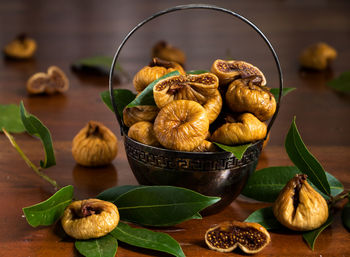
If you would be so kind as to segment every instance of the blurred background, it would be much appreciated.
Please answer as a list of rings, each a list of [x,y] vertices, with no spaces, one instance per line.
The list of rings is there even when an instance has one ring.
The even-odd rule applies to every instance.
[[[57,96],[65,98],[60,103],[68,108],[57,106],[57,118],[69,111],[73,120],[83,112],[88,112],[91,120],[103,116],[115,125],[114,117],[94,107],[100,101],[98,95],[100,91],[107,89],[107,78],[97,78],[73,73],[70,68],[73,62],[81,58],[99,55],[112,57],[125,35],[139,22],[158,11],[177,5],[189,3],[189,1],[143,1],[139,0],[97,1],[92,0],[76,1],[25,1],[0,1],[0,46],[4,46],[20,33],[26,33],[37,41],[38,49],[34,59],[24,62],[11,62],[0,59],[0,102],[9,103],[27,97],[24,86],[28,77],[35,72],[46,70],[48,65],[57,65],[67,72],[71,83],[69,96]],[[326,82],[349,69],[350,49],[350,20],[348,14],[350,2],[345,0],[328,1],[322,0],[299,1],[295,0],[243,1],[207,1],[206,3],[224,7],[242,15],[257,25],[270,41],[279,56],[284,74],[284,86],[299,88],[284,99],[276,125],[281,127],[281,131],[287,131],[292,118],[295,114],[299,123],[310,137],[305,140],[313,144],[322,144],[329,140],[337,144],[350,144],[350,136],[338,136],[350,130],[350,122],[344,123],[344,118],[350,116],[348,96],[336,93],[326,86]],[[269,87],[278,87],[278,77],[276,67],[268,48],[264,42],[253,29],[241,21],[227,14],[206,10],[190,10],[168,14],[156,19],[144,26],[130,38],[124,48],[118,61],[131,77],[140,69],[149,63],[152,46],[160,40],[165,40],[184,51],[187,57],[186,69],[208,69],[216,58],[244,60],[258,66],[266,75]],[[338,51],[338,58],[332,63],[332,68],[321,72],[303,72],[299,67],[298,56],[305,47],[320,41],[326,42]],[[74,104],[74,97],[84,98],[92,104],[79,107]],[[271,144],[282,144],[285,134],[271,136]],[[73,131],[57,131],[57,137],[74,136]],[[118,85],[132,89],[132,84]],[[329,115],[329,106],[336,110]],[[23,82],[23,87],[16,87],[19,81]],[[15,93],[7,96],[4,90]],[[28,98],[29,109],[33,98]],[[86,91],[85,95],[78,89],[82,88]],[[96,97],[89,99],[89,92]],[[323,134],[332,135],[325,139]],[[203,1],[191,1],[191,3],[199,3]],[[73,128],[78,130],[78,124]],[[318,112],[312,110],[323,110]]]

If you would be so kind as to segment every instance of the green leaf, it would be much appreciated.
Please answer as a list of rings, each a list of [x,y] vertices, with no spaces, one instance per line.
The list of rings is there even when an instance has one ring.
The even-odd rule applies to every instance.
[[[110,188],[100,193],[97,197],[98,199],[107,201],[111,202],[115,202],[121,195],[137,188],[145,187],[142,185],[124,185],[122,186],[118,186]],[[202,216],[199,214],[201,213],[196,213],[189,219],[202,219]]]
[[[274,202],[277,198],[279,194],[282,189],[290,179],[300,172],[298,168],[294,166],[286,166],[282,167],[271,167],[259,170],[254,172],[250,177],[247,182],[247,183],[242,192],[243,195],[259,201]]]
[[[46,226],[51,225],[57,221],[61,217],[63,213],[65,208],[71,203],[73,195],[73,186],[69,185],[62,188],[53,195],[47,200],[32,206],[27,207],[23,208],[23,211],[27,221],[31,226],[36,227],[40,225]]]
[[[230,146],[222,144],[216,142],[212,142],[216,145],[222,149],[228,152],[234,153],[232,154],[239,160],[241,160],[245,152],[252,144],[247,144],[235,146]]]
[[[245,187],[242,192],[243,195],[259,201],[270,202],[274,202],[277,198],[280,192],[289,180],[293,178],[296,174],[300,174],[301,172],[297,167],[293,166],[276,166],[262,169],[254,172],[249,178]],[[331,188],[331,195],[335,196],[344,191],[344,186],[335,177],[330,174],[326,172],[326,176]],[[309,184],[323,196],[324,198],[329,199],[329,197],[321,192],[316,188],[314,184],[309,181]]]
[[[311,182],[322,192],[326,194],[326,195],[330,195],[330,188],[324,169],[314,156],[309,152],[301,138],[295,123],[295,118],[294,118],[285,140],[285,148],[288,154],[290,159],[299,169],[303,173],[307,174]]]
[[[344,207],[342,211],[342,215],[341,216],[344,227],[348,229],[349,231],[350,229],[350,193],[348,193],[348,202]]]
[[[114,203],[118,208],[122,220],[128,221],[142,225],[155,226],[171,226],[193,218],[193,217],[198,218],[197,213],[207,207],[219,201],[220,197],[208,197],[188,189],[170,186],[144,186],[129,191],[121,195]]]
[[[202,215],[199,213],[194,214],[191,218],[192,219],[202,219]]]
[[[334,89],[335,90],[341,92],[349,93],[350,91],[350,71],[346,71],[348,72],[343,72],[340,76],[328,82],[327,85]]]
[[[116,201],[121,195],[127,192],[137,188],[144,187],[141,185],[125,185],[121,186],[118,186],[107,189],[99,194],[97,197],[98,199],[107,201],[112,202]]]
[[[208,70],[191,70],[186,72],[187,74],[191,74],[196,75],[211,72]]]
[[[139,228],[133,228],[126,224],[119,221],[117,228],[112,231],[110,234],[118,240],[131,245],[144,248],[163,252],[168,253],[174,256],[181,257],[185,257],[180,245],[177,241],[167,234],[159,232],[155,232],[147,229]]]
[[[333,217],[330,215],[325,223],[317,229],[303,233],[303,237],[304,239],[312,250],[314,250],[314,245],[318,236],[320,235],[322,231],[330,225],[331,225],[333,221]]]
[[[274,96],[277,101],[278,98],[280,89],[278,88],[274,88],[270,89],[270,91]],[[283,88],[282,92],[282,96],[284,96],[291,92],[295,90],[297,88]]]
[[[155,106],[156,105],[153,97],[153,88],[155,84],[159,82],[159,81],[171,76],[179,75],[180,74],[177,70],[172,72],[171,72],[161,77],[154,81],[145,88],[133,101],[126,106],[127,107],[129,108],[142,105],[151,105]]]
[[[0,132],[2,132],[2,128],[4,128],[9,132],[16,133],[20,133],[25,131],[26,130],[21,120],[20,111],[19,106],[18,106],[14,104],[11,104],[7,105],[0,105]]]
[[[77,240],[75,243],[75,247],[79,252],[81,254],[86,257],[114,257],[116,254],[118,246],[118,242],[116,238],[109,234],[106,235],[106,236],[94,239],[84,240]]]
[[[72,64],[73,69],[80,71],[91,71],[99,73],[108,75],[113,61],[113,57],[103,56],[94,56],[90,57],[84,58],[78,60]],[[122,70],[120,65],[116,62],[115,69],[116,70]]]
[[[326,172],[326,176],[329,184],[330,185],[331,195],[333,197],[339,194],[344,191],[344,187],[342,183],[336,178],[332,175],[330,173]],[[317,189],[316,186],[315,189]],[[310,184],[311,186],[311,183]]]
[[[25,128],[27,132],[31,135],[37,136],[41,141],[44,147],[45,153],[45,157],[44,161],[40,161],[40,166],[43,168],[47,168],[52,166],[56,164],[52,141],[50,132],[47,127],[43,125],[39,119],[33,115],[27,113],[23,104],[21,101],[20,106],[21,119]]]
[[[125,89],[114,89],[113,92],[114,99],[117,104],[117,110],[121,118],[122,116],[123,118],[123,111],[126,106],[132,101],[135,99],[136,95],[137,94],[135,94],[129,90]],[[108,90],[100,93],[100,96],[102,100],[109,109],[113,112],[115,112],[114,111],[110,96],[110,92]]]
[[[256,211],[251,214],[245,221],[246,222],[253,222],[258,223],[263,226],[268,230],[280,229],[284,227],[276,220],[276,219],[273,213],[272,207],[266,207],[268,208],[263,208]]]

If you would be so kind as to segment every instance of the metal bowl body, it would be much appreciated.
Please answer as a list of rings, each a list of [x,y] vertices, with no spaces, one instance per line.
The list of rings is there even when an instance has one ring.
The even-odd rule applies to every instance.
[[[124,135],[124,143],[127,157],[132,171],[138,182],[142,185],[169,185],[187,188],[208,196],[218,196],[222,199],[214,205],[209,207],[205,210],[204,214],[209,214],[217,212],[228,205],[239,195],[246,183],[249,176],[255,169],[262,149],[263,141],[258,141],[248,148],[241,160],[238,160],[232,153],[226,152],[214,152],[206,153],[186,152],[176,151],[154,147],[142,144]]]

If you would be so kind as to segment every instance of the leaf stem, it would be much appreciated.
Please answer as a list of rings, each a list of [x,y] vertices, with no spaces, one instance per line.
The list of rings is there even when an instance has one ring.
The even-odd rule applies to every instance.
[[[345,191],[333,197],[332,196],[330,200],[329,201],[329,205],[331,209],[338,201],[339,201],[346,198],[348,196],[348,192]]]
[[[25,154],[16,142],[13,136],[8,132],[7,132],[5,128],[2,128],[2,130],[11,143],[12,145],[17,151],[22,158],[30,168],[34,170],[35,173],[48,182],[53,186],[56,191],[60,188],[60,187],[56,181],[52,179],[48,176],[39,170],[42,168],[38,167],[30,161],[30,160]]]

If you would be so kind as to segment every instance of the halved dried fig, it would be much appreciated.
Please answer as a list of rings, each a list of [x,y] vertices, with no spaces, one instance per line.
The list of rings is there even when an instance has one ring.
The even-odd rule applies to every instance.
[[[221,143],[227,145],[231,145],[247,143],[262,139],[265,137],[267,130],[266,124],[257,119],[253,114],[249,113],[245,113],[238,116],[235,121],[228,122],[220,127],[216,130],[214,132],[211,137],[211,141]]]
[[[220,94],[218,90],[218,78],[214,74],[210,73],[204,73],[197,75],[190,74],[182,75],[178,75],[169,77],[160,81],[154,86],[153,91],[154,100],[159,108],[162,108],[169,103],[175,100],[190,100],[195,101],[202,105],[207,112],[210,123],[214,121],[220,113],[222,105],[222,99]]]
[[[263,73],[256,67],[249,63],[243,61],[229,60],[223,60],[219,59],[214,61],[211,68],[211,72],[213,72],[219,78],[220,84],[225,84],[229,83],[238,78],[248,78],[253,77],[252,82],[255,84],[263,86],[266,85],[266,79]]]
[[[270,119],[273,115],[276,109],[276,100],[267,87],[263,87],[256,85],[249,79],[237,79],[230,84],[226,93],[226,102],[229,108],[234,112],[249,112],[253,113],[256,117],[263,121]]]
[[[268,231],[264,227],[257,223],[233,221],[232,222],[226,221],[208,230],[205,235],[205,241],[209,248],[221,252],[230,252],[234,250],[237,246],[246,253],[256,253],[260,251],[269,244],[271,240]]]
[[[31,94],[35,94],[44,93],[52,94],[58,92],[62,93],[68,90],[69,86],[69,81],[67,77],[63,71],[59,68],[56,66],[50,66],[48,69],[47,74],[41,72],[34,74],[28,79],[27,84],[27,91]]]
[[[215,152],[217,150],[216,146],[212,142],[205,140],[203,140],[201,144],[192,151],[195,152]]]
[[[45,92],[45,90],[49,83],[50,78],[49,77],[46,73],[42,72],[39,72],[34,74],[28,79],[27,84],[27,89],[28,93],[33,94],[40,94]]]
[[[330,62],[334,60],[337,56],[337,51],[332,47],[325,43],[321,42],[320,42],[310,46],[305,49],[304,49],[299,58],[300,64],[303,67],[316,70],[323,70],[327,68],[329,66]]]
[[[26,36],[25,34],[21,34],[15,39],[7,45],[6,45],[4,49],[4,53],[7,57],[17,59],[27,59],[33,57],[34,54],[37,48],[37,45],[35,40]]]
[[[113,204],[109,202],[96,199],[87,199],[89,200],[76,201],[72,202],[69,206],[67,206],[62,217],[61,222],[63,228],[66,233],[70,236],[77,239],[86,239],[102,237],[110,232],[118,225],[119,221],[119,213],[117,207]]]
[[[152,57],[157,57],[164,60],[176,62],[182,65],[184,65],[186,60],[186,57],[183,51],[171,45],[165,41],[158,41],[160,42],[156,43],[152,49]]]
[[[209,121],[205,109],[197,102],[185,100],[177,100],[170,103],[161,109],[155,120],[154,127],[155,134],[158,140],[165,148],[182,151],[191,151],[200,145],[205,138],[206,138],[209,126]]]
[[[273,207],[273,212],[277,220],[283,225],[293,230],[302,231],[312,230],[321,226],[327,219],[329,214],[328,211],[328,206],[324,198],[307,183],[307,175],[303,174],[298,174],[288,182],[284,188],[281,191]]]
[[[155,80],[173,71],[177,70],[181,74],[185,74],[185,72],[182,67],[182,66],[175,62],[165,61],[158,58],[153,58],[153,59],[150,65],[144,67],[134,76],[133,81],[134,86],[137,92],[142,92],[144,88],[145,88],[151,83]]]
[[[159,111],[159,109],[155,106],[148,105],[145,105],[141,106],[137,106],[129,108],[125,108],[123,111],[123,118],[124,124],[128,127],[130,127],[134,124],[140,121],[146,121],[153,122],[157,115]]]
[[[61,69],[56,66],[51,66],[48,68],[48,72],[47,72],[50,79],[50,82],[47,88],[46,87],[46,92],[50,93],[51,92],[58,92],[62,93],[68,90],[69,86],[69,82],[68,79],[65,74]]]
[[[133,139],[144,144],[154,146],[160,146],[160,144],[157,139],[154,132],[153,123],[146,121],[141,121],[134,124],[130,127],[128,132],[128,136]]]

